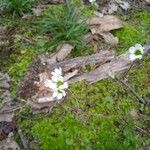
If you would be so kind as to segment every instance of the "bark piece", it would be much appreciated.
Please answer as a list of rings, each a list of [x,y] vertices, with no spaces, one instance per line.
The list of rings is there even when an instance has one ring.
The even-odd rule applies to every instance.
[[[106,63],[102,65],[96,69],[88,73],[85,73],[80,76],[77,77],[69,81],[69,83],[71,83],[83,80],[87,81],[90,85],[91,84],[96,82],[107,78],[110,77],[110,73],[113,77],[116,73],[120,73],[123,72],[129,68],[130,67],[130,63],[129,52],[125,52],[127,53],[123,54],[110,62]],[[146,52],[150,52],[150,45],[146,45],[144,50],[145,54]]]
[[[78,57],[64,61],[58,63],[54,63],[47,66],[47,69],[51,68],[55,69],[53,68],[57,68],[61,67],[65,73],[66,72],[70,70],[70,69],[77,68],[87,65],[91,64],[95,64],[97,63],[102,64],[111,60],[114,58],[114,52],[112,52],[105,50],[107,51],[102,51],[98,53],[88,56],[80,57]]]

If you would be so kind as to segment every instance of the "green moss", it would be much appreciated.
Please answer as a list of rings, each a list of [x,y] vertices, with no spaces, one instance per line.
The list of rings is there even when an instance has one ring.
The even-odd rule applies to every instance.
[[[136,13],[130,20],[132,21],[126,22],[126,23],[125,27],[121,29],[114,32],[117,37],[119,38],[119,42],[118,49],[116,50],[118,54],[120,54],[126,51],[128,51],[129,48],[137,43],[143,44],[147,44],[150,43],[150,26],[149,28],[150,20],[150,12],[143,12],[141,13]]]
[[[11,85],[11,90],[13,95],[15,95],[21,78],[25,75],[28,65],[31,63],[36,54],[35,52],[34,52],[30,49],[24,49],[20,50],[20,52],[13,53],[8,60],[3,63],[6,65],[6,66],[4,70],[5,71],[9,74],[12,80]]]
[[[150,12],[139,12],[141,13],[136,13],[135,15],[135,19],[141,24],[144,26],[145,26],[149,27],[150,23]]]
[[[119,54],[124,52],[128,50],[129,48],[130,47],[136,44],[137,43],[141,43],[142,45],[145,41],[145,37],[144,36],[145,34],[141,31],[143,30],[139,30],[132,26],[127,25],[122,29],[118,30],[115,34],[119,39],[119,43],[117,51]]]

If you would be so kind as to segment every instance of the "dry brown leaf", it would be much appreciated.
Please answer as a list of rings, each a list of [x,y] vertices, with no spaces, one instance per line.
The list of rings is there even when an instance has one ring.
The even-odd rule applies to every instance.
[[[132,119],[136,120],[140,119],[140,115],[138,111],[139,110],[134,109],[132,111],[131,109],[130,115]]]
[[[110,15],[106,15],[102,17],[98,17],[92,18],[87,20],[87,24],[91,26],[93,26],[97,29],[95,30],[100,33],[101,32],[107,31],[106,32],[113,30],[118,29],[123,27],[123,22],[121,20],[114,16]]]
[[[46,113],[50,111],[51,111],[51,110],[55,104],[55,102],[51,102],[43,103],[39,104],[35,102],[29,100],[28,103],[31,108],[33,113],[40,113],[45,112]]]
[[[46,80],[52,79],[51,78],[51,72],[49,69],[48,71],[43,73],[39,74],[39,82],[35,82],[35,83],[38,87],[38,89],[37,93],[33,96],[32,97],[33,101],[38,102],[36,103],[41,103],[50,102],[55,100],[52,96],[52,92],[49,88],[45,87],[44,82]]]
[[[10,83],[9,85],[10,80],[10,76],[9,78],[8,74],[0,73],[0,89],[9,89],[10,87]]]
[[[117,45],[118,43],[118,38],[114,36],[114,35],[109,32],[102,32],[100,35],[104,38],[105,42],[113,46]]]
[[[69,44],[63,44],[62,46],[57,48],[58,50],[58,54],[57,52],[55,56],[57,61],[63,61],[71,52],[73,48],[73,46]]]
[[[36,16],[40,16],[42,14],[43,10],[44,9],[37,8],[33,8],[32,10],[34,15]]]
[[[14,113],[10,113],[12,114],[8,113],[2,114],[4,113],[0,114],[0,122],[4,121],[8,122],[12,122],[12,121],[14,117]]]
[[[56,49],[56,53],[55,53],[50,56],[49,57],[49,53],[48,56],[44,55],[45,56],[40,57],[40,59],[43,65],[44,64],[50,64],[55,63],[61,61],[63,61],[71,52],[73,48],[73,46],[69,44],[64,44],[62,45],[57,47]]]
[[[10,133],[7,139],[6,139],[2,141],[0,141],[0,150],[10,150],[8,149],[13,150],[20,150],[20,148],[14,139],[13,133]]]

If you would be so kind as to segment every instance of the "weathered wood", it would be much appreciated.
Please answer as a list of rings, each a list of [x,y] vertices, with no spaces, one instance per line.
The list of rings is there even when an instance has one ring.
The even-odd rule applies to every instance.
[[[100,80],[102,80],[106,78],[110,77],[110,73],[111,75],[115,75],[117,73],[123,72],[129,68],[130,66],[131,60],[130,62],[129,56],[129,52],[125,52],[127,53],[120,55],[122,56],[117,57],[113,60],[110,62],[106,63],[102,65],[96,69],[88,73],[86,73],[82,74],[82,75],[70,80],[69,82],[70,84],[78,81],[84,80],[88,82],[90,84],[94,83]],[[150,52],[150,45],[146,45],[145,48],[145,53]]]
[[[86,65],[93,64],[98,64],[96,63],[102,64],[107,62],[113,59],[114,59],[115,55],[114,56],[114,52],[111,52],[107,50],[106,51],[102,51],[98,53],[88,56],[74,58],[72,59],[68,59],[68,60],[57,63],[49,64],[47,67],[48,69],[52,69],[61,67],[64,72],[66,72],[70,70],[71,69],[78,68]]]

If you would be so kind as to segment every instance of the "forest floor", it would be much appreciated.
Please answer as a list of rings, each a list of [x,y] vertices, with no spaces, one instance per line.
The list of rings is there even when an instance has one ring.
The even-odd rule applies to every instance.
[[[121,85],[109,78],[90,85],[83,81],[75,83],[69,86],[68,94],[66,98],[63,102],[57,104],[49,114],[33,114],[28,106],[24,107],[21,111],[17,111],[15,116],[16,124],[22,131],[28,142],[29,148],[34,150],[65,149],[94,149],[105,150],[109,149],[116,150],[146,150],[150,149],[150,108],[138,102],[136,98],[127,90]],[[20,82],[26,74],[28,66],[40,55],[44,53],[51,54],[60,41],[53,40],[50,35],[43,35],[41,31],[41,22],[50,15],[51,11],[57,14],[62,13],[67,7],[63,4],[54,5],[48,4],[41,16],[33,16],[32,19],[24,19],[20,17],[16,17],[14,18],[10,15],[1,18],[0,27],[0,35],[2,35],[1,29],[7,27],[7,31],[3,34],[3,41],[7,43],[4,45],[0,44],[0,72],[8,73],[11,79],[11,94],[16,98]],[[124,11],[112,14],[120,18],[124,23],[124,27],[112,32],[119,39],[119,43],[114,47],[103,43],[101,48],[114,50],[118,55],[122,54],[137,43],[140,43],[141,45],[150,44],[150,12],[147,10],[135,10]],[[146,54],[141,62],[142,66],[139,68],[131,69],[126,78],[130,86],[132,86],[144,99],[150,99],[150,55]],[[90,45],[77,45],[69,58],[80,56],[90,55],[93,51]],[[94,12],[96,8],[90,5],[83,5],[81,10],[81,16],[87,18],[94,16]],[[23,146],[18,134],[16,132],[15,138],[20,147]],[[80,4],[75,1],[75,5],[79,8]],[[118,75],[119,78],[122,75]]]

